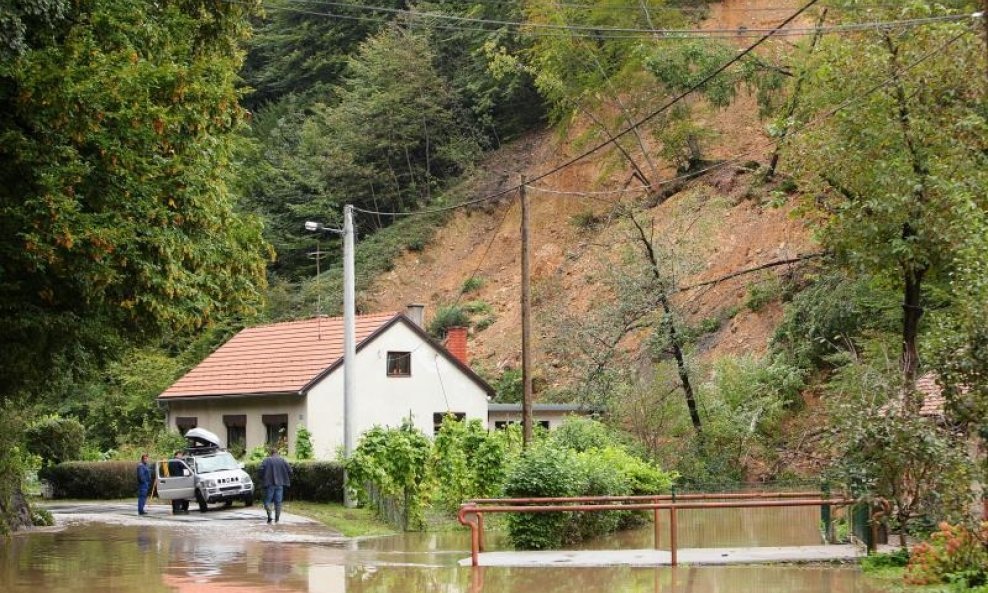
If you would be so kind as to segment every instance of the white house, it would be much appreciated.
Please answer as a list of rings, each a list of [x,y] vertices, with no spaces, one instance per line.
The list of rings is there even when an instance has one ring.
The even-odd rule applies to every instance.
[[[189,428],[203,427],[226,439],[228,448],[251,448],[285,439],[293,453],[299,426],[309,429],[317,459],[334,458],[343,443],[343,318],[319,318],[264,325],[242,330],[159,396],[169,426],[184,434]],[[364,315],[356,317],[356,398],[350,421],[357,436],[375,425],[396,427],[407,417],[426,434],[434,434],[435,426],[447,413],[488,422],[488,399],[495,391],[466,364],[466,329],[452,328],[445,348],[431,338],[421,327],[421,306],[412,306],[408,312]]]

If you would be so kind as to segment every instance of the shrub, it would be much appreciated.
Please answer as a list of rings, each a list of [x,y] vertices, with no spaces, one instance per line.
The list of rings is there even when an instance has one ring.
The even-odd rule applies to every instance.
[[[495,391],[495,401],[502,403],[516,403],[521,401],[523,396],[523,377],[521,369],[506,368],[501,374],[493,383]]]
[[[756,312],[760,310],[769,303],[779,298],[781,291],[781,285],[777,278],[773,277],[762,283],[748,285],[748,294],[744,305],[752,312]]]
[[[126,498],[136,496],[136,462],[124,461],[103,462],[68,462],[44,468],[39,471],[39,478],[52,484],[53,498],[71,498],[100,500]],[[285,492],[286,499],[318,502],[343,502],[343,466],[333,462],[307,461],[290,463],[293,472],[292,485]],[[255,497],[260,498],[262,494],[259,472],[260,462],[252,462],[245,465],[245,469],[255,482]]]
[[[37,509],[31,508],[31,518],[33,526],[53,526],[55,523],[51,512],[46,509]]]
[[[595,420],[582,417],[573,416],[565,419],[561,426],[551,433],[550,439],[560,447],[572,449],[578,452],[582,452],[592,449],[602,449],[615,443],[612,434],[604,424]]]
[[[431,443],[427,437],[407,421],[398,428],[373,427],[362,435],[353,455],[346,464],[351,486],[355,489],[361,503],[375,505],[378,512],[383,512],[381,496],[390,498],[403,508],[404,528],[420,525],[423,519],[423,514],[421,494],[427,475],[427,461],[430,455]]]
[[[583,489],[582,474],[579,461],[572,451],[543,444],[526,450],[506,480],[505,495],[509,497],[559,497],[578,496]],[[569,521],[564,513],[546,513],[508,514],[507,521],[510,541],[517,549],[553,549],[562,545]]]
[[[483,287],[485,283],[485,278],[478,276],[471,276],[464,280],[461,286],[461,293],[466,294],[476,291]]]
[[[562,443],[567,439],[555,439],[554,435],[550,439],[527,450],[509,474],[505,487],[505,495],[512,497],[614,496],[668,492],[675,476],[665,472],[632,455],[621,447],[613,445],[602,448],[587,448],[580,453]],[[645,520],[643,514],[624,511],[599,511],[591,512],[508,514],[509,541],[516,547],[526,549],[549,549],[595,536],[602,535]],[[593,425],[578,424],[582,429]]]
[[[978,529],[971,529],[963,525],[951,525],[947,523],[941,523],[938,531],[932,534],[929,541],[921,544],[913,549],[906,571],[906,581],[911,584],[923,585],[941,583],[952,583],[965,588],[979,587],[988,583],[988,522],[982,522]]]
[[[299,460],[310,460],[314,458],[314,448],[311,439],[311,433],[304,427],[299,427],[296,438],[295,451],[295,457]]]
[[[70,498],[103,500],[124,498],[136,496],[137,490],[136,469],[137,463],[130,461],[109,461],[105,462],[66,462],[43,468],[39,472],[39,478],[47,481],[51,484],[53,498]]]
[[[584,230],[590,230],[596,227],[604,221],[604,217],[596,215],[592,210],[588,209],[576,214],[570,217],[570,223],[576,228]]]
[[[56,464],[64,461],[80,459],[85,441],[85,428],[79,421],[73,418],[63,418],[57,415],[48,415],[30,424],[26,430],[25,439],[28,451],[40,457],[45,465]]]
[[[428,329],[429,333],[434,337],[438,338],[444,335],[449,328],[454,327],[469,327],[470,323],[470,317],[466,310],[461,306],[454,304],[437,307],[436,315],[429,324]]]
[[[343,503],[344,473],[343,464],[334,462],[303,460],[305,461],[288,461],[292,471],[291,487],[285,489],[285,499],[294,500],[324,503],[332,502]],[[245,464],[245,469],[251,477],[255,484],[254,494],[256,499],[260,499],[263,494],[263,488],[260,481],[260,461]]]

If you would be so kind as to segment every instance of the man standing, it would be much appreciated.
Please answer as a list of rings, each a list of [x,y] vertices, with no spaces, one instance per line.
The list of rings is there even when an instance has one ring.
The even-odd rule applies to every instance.
[[[284,493],[284,487],[290,487],[291,469],[287,461],[280,456],[276,447],[272,446],[268,450],[268,455],[262,462],[260,468],[261,481],[264,488],[264,501],[263,505],[267,516],[267,523],[272,523],[271,506],[273,501],[275,511],[274,522],[279,523]]]
[[[141,461],[137,467],[138,497],[138,515],[146,515],[145,506],[151,487],[153,479],[150,465],[148,463],[148,454],[144,453],[141,457]]]

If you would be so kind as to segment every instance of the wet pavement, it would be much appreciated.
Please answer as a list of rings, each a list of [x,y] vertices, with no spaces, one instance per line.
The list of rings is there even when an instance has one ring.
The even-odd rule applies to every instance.
[[[822,545],[810,546],[725,548],[691,548],[677,550],[678,564],[691,566],[774,563],[802,563],[852,561],[865,555],[864,548],[852,545]],[[525,567],[546,566],[590,567],[621,566],[651,567],[672,565],[671,552],[664,550],[579,550],[575,551],[533,551],[517,552],[513,551],[481,553],[478,557],[479,566]],[[459,561],[460,566],[470,566],[471,558]]]

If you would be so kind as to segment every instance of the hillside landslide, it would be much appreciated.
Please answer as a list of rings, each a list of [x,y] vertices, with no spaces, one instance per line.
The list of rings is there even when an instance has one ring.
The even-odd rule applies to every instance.
[[[533,298],[534,360],[545,389],[567,384],[566,361],[553,360],[548,354],[552,341],[558,338],[551,316],[563,309],[573,316],[586,313],[601,293],[600,277],[609,265],[640,252],[626,218],[616,215],[621,204],[640,205],[638,219],[650,225],[656,242],[676,252],[676,284],[681,287],[702,283],[779,260],[792,259],[815,250],[809,230],[793,213],[792,196],[782,201],[749,170],[754,162],[767,163],[773,151],[753,97],[743,93],[727,110],[699,109],[701,122],[716,133],[704,146],[704,155],[709,163],[731,160],[685,183],[682,189],[665,199],[633,188],[630,166],[615,170],[613,156],[605,149],[536,183],[527,190],[530,204],[530,263]],[[482,300],[493,308],[495,321],[483,330],[471,332],[470,353],[473,366],[494,372],[520,366],[521,323],[520,290],[520,205],[515,191],[500,200],[457,212],[422,251],[407,253],[362,296],[362,310],[399,310],[412,301],[425,304],[427,322],[440,305]],[[755,310],[743,306],[753,286],[793,272],[791,266],[779,266],[675,294],[672,302],[685,323],[694,324],[709,318],[725,319],[716,332],[703,340],[694,356],[707,363],[726,355],[764,353],[783,310],[777,300]],[[579,124],[566,136],[544,131],[519,139],[490,156],[459,193],[473,199],[517,185],[522,174],[531,179],[584,151],[586,146],[573,147]],[[785,16],[770,10],[734,10],[785,6],[785,2],[747,0],[713,4],[704,27],[768,26]],[[481,277],[483,286],[468,295],[460,294],[465,279]],[[659,164],[663,181],[678,176],[671,166]],[[623,347],[638,348],[641,341],[630,335]],[[739,47],[751,41],[739,38]]]

